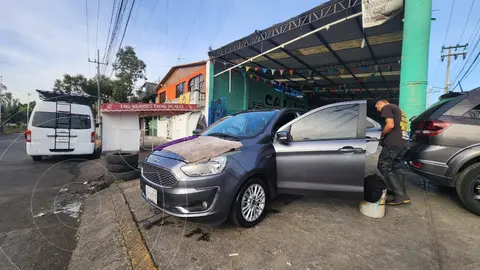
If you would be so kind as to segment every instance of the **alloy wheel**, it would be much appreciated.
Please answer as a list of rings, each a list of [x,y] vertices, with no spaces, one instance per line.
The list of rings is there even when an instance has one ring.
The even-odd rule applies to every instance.
[[[473,182],[473,190],[474,198],[475,200],[479,200],[480,202],[480,176],[478,176]]]
[[[241,209],[243,218],[248,222],[252,222],[258,219],[262,214],[264,210],[266,201],[266,196],[264,188],[258,184],[253,184],[247,188],[242,197],[241,204]]]

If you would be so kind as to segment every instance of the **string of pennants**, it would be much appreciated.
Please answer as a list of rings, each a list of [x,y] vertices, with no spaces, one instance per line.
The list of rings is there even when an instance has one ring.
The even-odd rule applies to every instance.
[[[264,74],[273,75],[277,73],[281,75],[288,74],[291,76],[297,73],[294,69],[284,70],[286,69],[281,69],[261,68],[257,66],[247,66],[239,65],[237,68],[241,69],[244,76],[249,75],[250,79],[258,81],[262,79],[264,83],[269,83],[275,85],[284,89],[288,92],[294,93],[299,91],[288,87],[288,82],[282,82],[274,80],[270,80],[266,78],[262,78],[254,73],[248,72],[253,70],[258,73],[264,72]],[[347,84],[340,85],[337,87],[315,87],[313,91],[309,91],[314,93],[325,92],[346,92],[344,93],[353,92],[357,92],[361,93],[365,90],[356,86],[361,84],[361,80],[356,80],[356,83],[351,82]],[[330,75],[347,74],[349,73],[342,65],[338,68],[334,69],[327,69],[327,74]],[[361,73],[362,72],[368,71],[366,66],[362,66],[358,68],[350,68],[350,70],[354,75],[359,69]],[[367,77],[362,78],[364,82],[367,82],[368,77],[374,77],[376,72],[380,70],[380,65],[374,65],[375,73],[372,73]],[[389,64],[386,65],[386,70],[392,71],[392,66]],[[313,72],[314,71],[310,70],[308,72],[309,77],[311,77]],[[303,85],[301,91],[304,87]]]

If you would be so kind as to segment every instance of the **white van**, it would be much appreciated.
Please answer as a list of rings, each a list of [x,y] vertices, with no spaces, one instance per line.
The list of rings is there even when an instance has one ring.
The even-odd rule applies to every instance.
[[[33,111],[28,124],[28,129],[25,134],[26,136],[26,149],[27,153],[35,161],[40,161],[42,156],[63,155],[89,155],[95,153],[95,126],[94,119],[91,107],[87,105],[57,101],[39,101],[36,105]]]

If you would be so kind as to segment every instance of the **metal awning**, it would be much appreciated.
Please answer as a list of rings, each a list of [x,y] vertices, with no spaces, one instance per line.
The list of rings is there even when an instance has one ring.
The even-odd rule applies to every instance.
[[[286,90],[300,90],[313,99],[334,101],[352,99],[371,99],[382,96],[391,99],[397,99],[400,79],[400,65],[403,30],[403,12],[380,26],[362,29],[361,0],[331,0],[300,15],[261,31],[256,31],[248,36],[209,52],[210,59],[226,70],[235,66],[232,70],[246,72],[258,78],[263,78],[264,82],[284,85]]]
[[[101,110],[102,113],[110,113],[133,112],[138,113],[142,115],[155,116],[169,116],[181,114],[188,112],[196,111],[196,105],[194,104],[160,103],[162,104],[154,103],[106,103],[102,105]]]

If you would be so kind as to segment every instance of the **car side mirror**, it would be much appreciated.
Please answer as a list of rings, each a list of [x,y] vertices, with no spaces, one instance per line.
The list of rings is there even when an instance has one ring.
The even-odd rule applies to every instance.
[[[288,143],[289,139],[289,133],[286,131],[280,131],[278,132],[277,132],[276,136],[277,140],[281,143]]]
[[[196,129],[195,130],[194,129],[192,133],[194,134],[192,135],[199,135],[202,131],[202,129]]]

